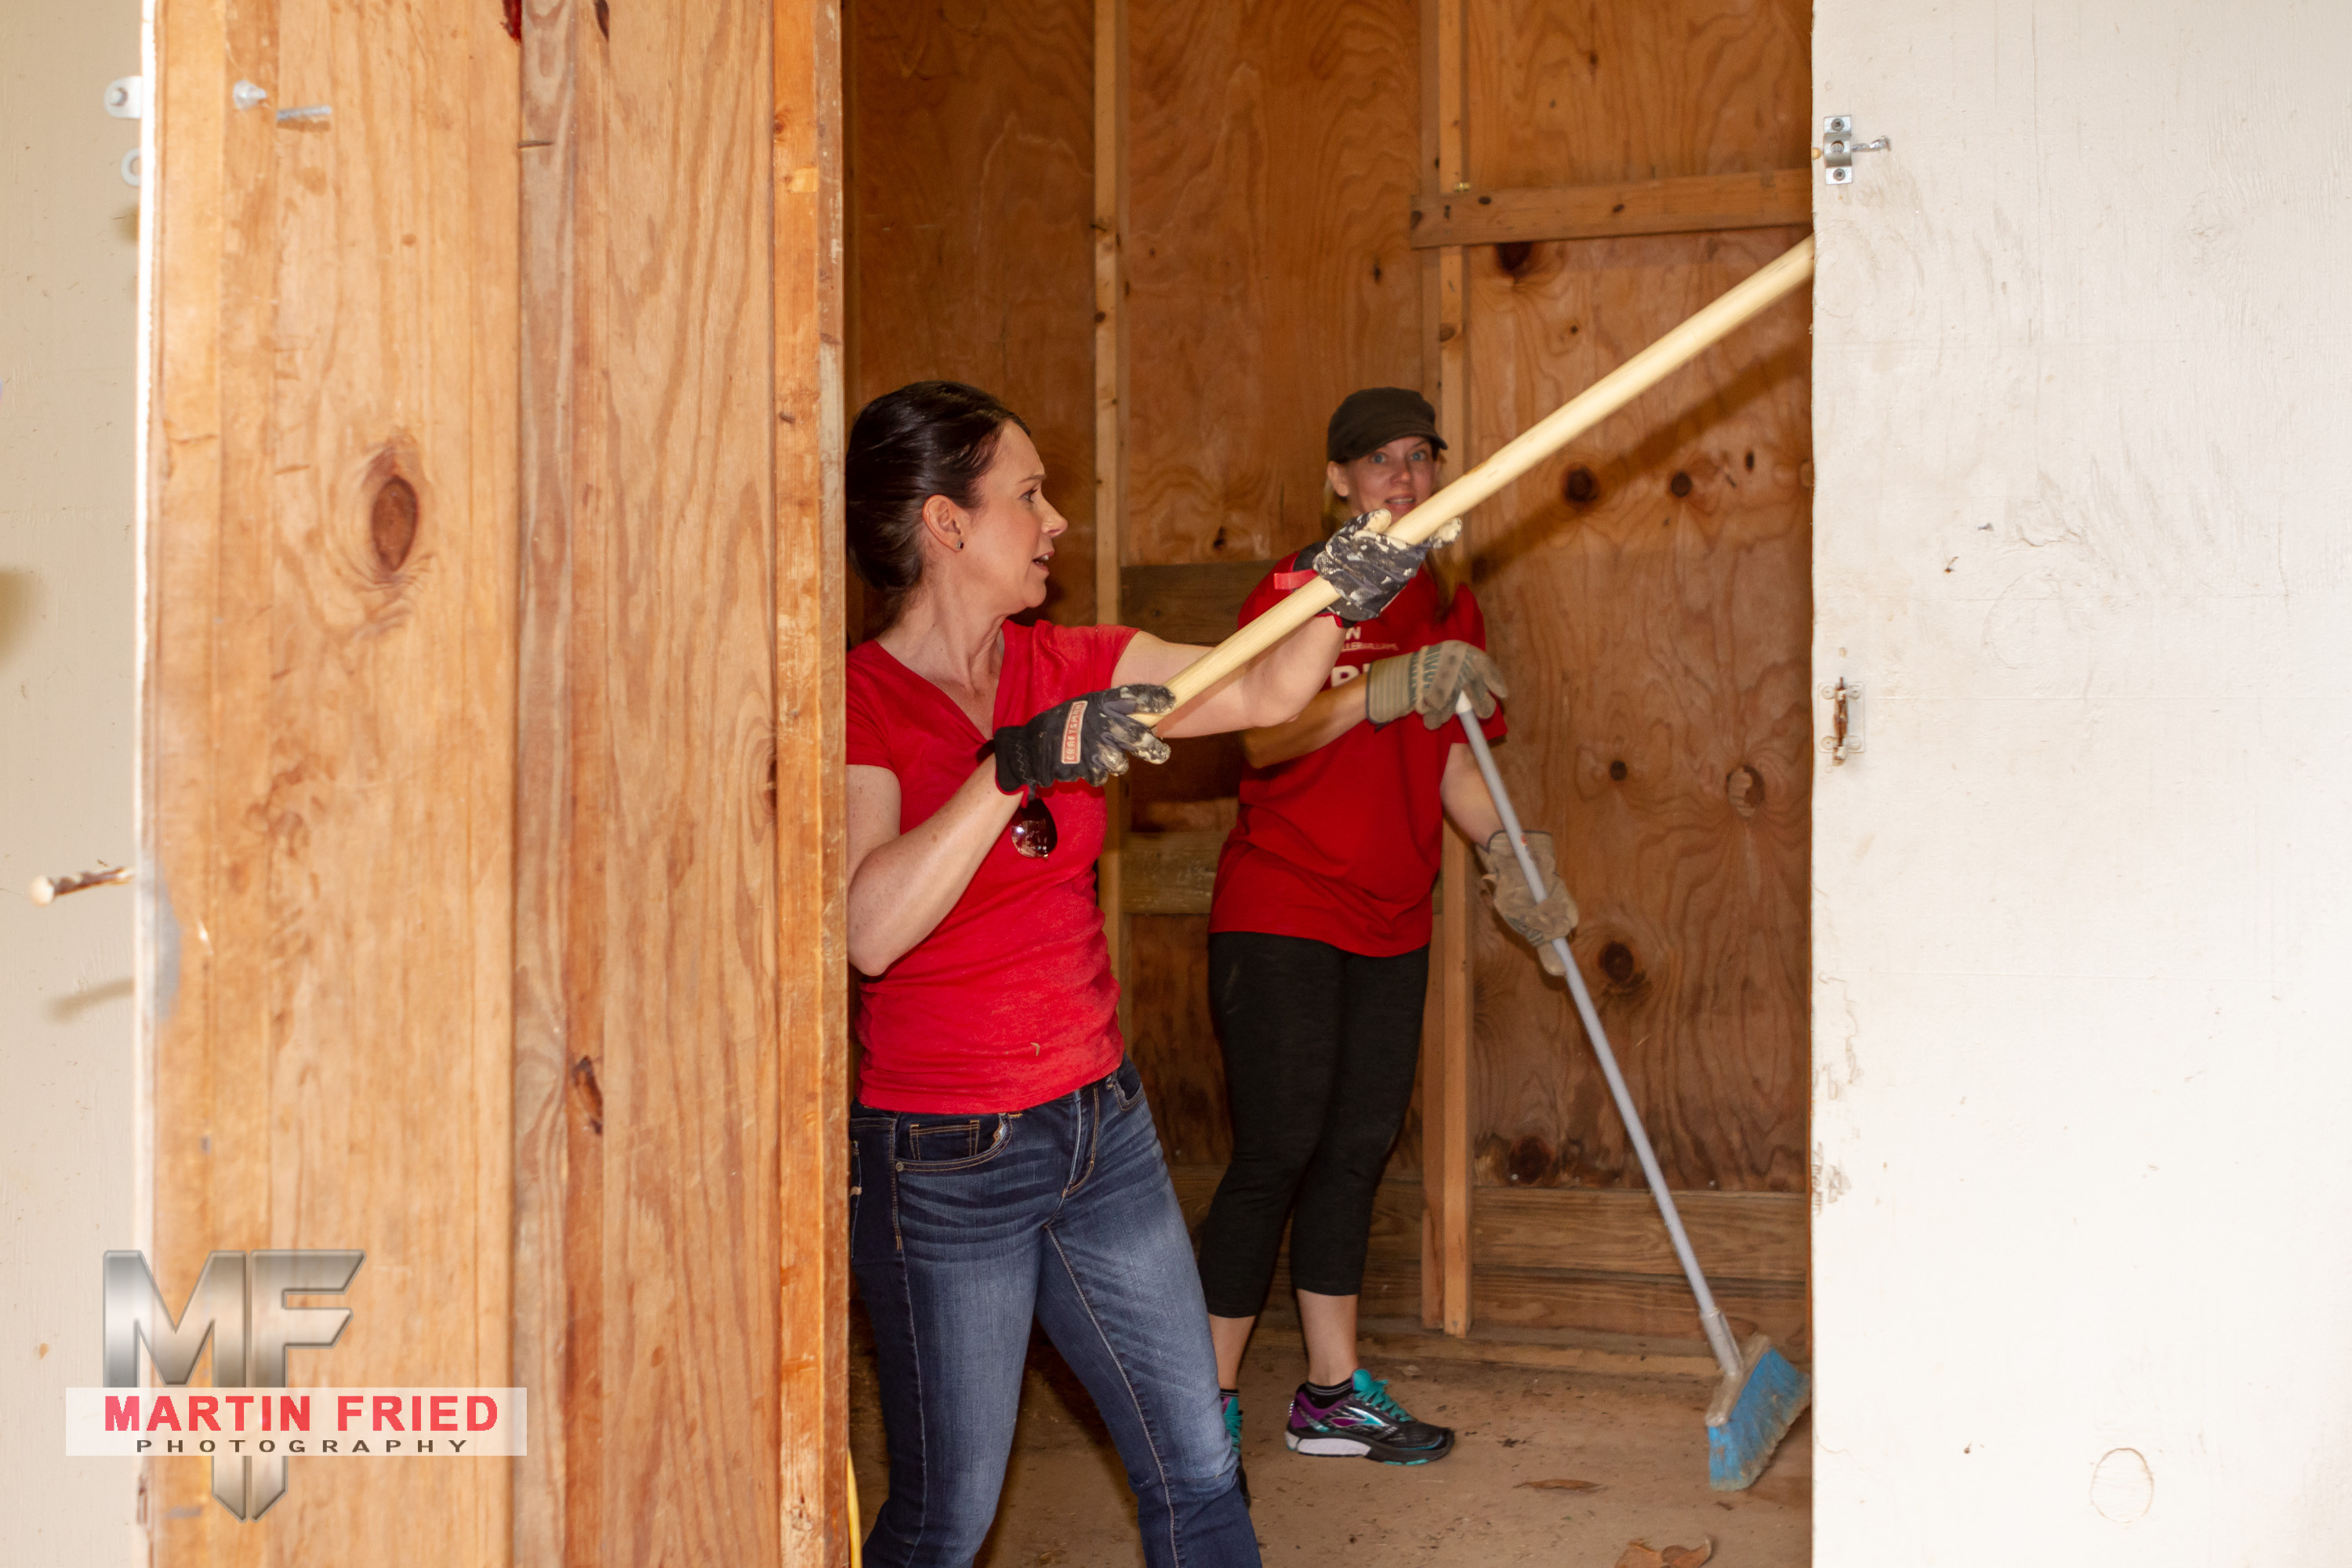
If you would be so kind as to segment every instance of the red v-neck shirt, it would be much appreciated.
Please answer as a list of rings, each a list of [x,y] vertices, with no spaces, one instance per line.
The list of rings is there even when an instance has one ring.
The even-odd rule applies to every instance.
[[[1314,752],[1242,774],[1237,820],[1217,866],[1209,930],[1307,938],[1366,957],[1399,956],[1430,942],[1433,887],[1439,868],[1443,828],[1442,781],[1449,752],[1465,738],[1455,721],[1431,731],[1415,713],[1378,728],[1361,722]],[[1466,585],[1446,605],[1433,574],[1424,567],[1379,617],[1350,627],[1328,681],[1333,688],[1356,679],[1381,659],[1450,639],[1485,647],[1484,617]],[[1244,601],[1238,619],[1244,626],[1313,575],[1294,570],[1296,556],[1284,559]],[[1506,726],[1500,709],[1481,726],[1490,739],[1500,738]]]
[[[1116,1069],[1124,1052],[1116,1016],[1118,994],[1097,900],[1096,864],[1107,829],[1104,790],[1075,782],[1057,785],[1044,797],[1056,823],[1057,847],[1043,860],[1020,856],[1002,832],[952,909],[929,936],[860,988],[856,1033],[862,1049],[858,1099],[876,1109],[917,1112],[1018,1110],[1056,1098]],[[870,639],[848,652],[845,673],[846,763],[888,769],[899,782],[901,832],[912,830],[939,810],[969,778],[989,740],[947,693]],[[1006,624],[992,726],[1016,725],[1068,699],[1108,687],[1133,628]]]

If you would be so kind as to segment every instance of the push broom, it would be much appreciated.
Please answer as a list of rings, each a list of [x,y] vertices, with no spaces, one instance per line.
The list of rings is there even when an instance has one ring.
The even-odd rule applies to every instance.
[[[1412,543],[1438,533],[1812,276],[1815,243],[1808,237],[1529,428],[1391,525],[1384,513],[1375,513],[1371,526]],[[1741,1489],[1753,1483],[1810,1398],[1810,1383],[1760,1333],[1738,1345],[1709,1290],[1572,956],[1562,941],[1557,944],[1569,984],[1698,1304],[1708,1342],[1724,1374],[1707,1413],[1711,1483],[1717,1489]],[[1319,577],[1301,586],[1168,681],[1179,708],[1213,689],[1337,600],[1337,590]],[[1475,718],[1464,725],[1521,866],[1538,900],[1544,894],[1513,810]]]
[[[1738,1346],[1710,1291],[1575,958],[1563,937],[1550,940],[1577,1009],[1699,1309],[1702,1325],[1723,1375],[1707,1411],[1710,1483],[1717,1490],[1743,1489],[1754,1482],[1810,1398],[1811,1384],[1760,1331]],[[1521,825],[1468,697],[1457,696],[1455,710],[1532,897],[1540,904],[1548,889],[1524,840]]]

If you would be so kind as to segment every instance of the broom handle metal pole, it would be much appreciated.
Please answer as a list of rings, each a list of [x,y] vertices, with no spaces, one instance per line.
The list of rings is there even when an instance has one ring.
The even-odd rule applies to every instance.
[[[1567,984],[1622,1120],[1632,1138],[1646,1180],[1663,1216],[1674,1247],[1695,1296],[1712,1352],[1726,1373],[1737,1377],[1743,1368],[1737,1343],[1710,1291],[1575,959],[1564,939],[1555,938],[1551,943],[1562,964]],[[1474,708],[1466,696],[1457,696],[1456,712],[1532,896],[1539,902],[1548,891],[1524,840],[1523,828],[1499,773]]]

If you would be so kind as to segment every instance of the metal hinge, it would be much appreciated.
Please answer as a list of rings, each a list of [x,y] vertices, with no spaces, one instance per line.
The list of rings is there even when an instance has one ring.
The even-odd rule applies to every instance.
[[[1830,753],[1832,765],[1840,765],[1864,751],[1861,710],[1862,687],[1841,677],[1833,686],[1823,686],[1820,694],[1832,704],[1832,732],[1819,742],[1822,750]]]
[[[1855,139],[1853,116],[1841,114],[1826,117],[1823,122],[1824,142],[1814,153],[1823,161],[1825,183],[1832,184],[1850,184],[1853,181],[1853,153],[1890,150],[1890,139],[1883,135],[1865,143]]]

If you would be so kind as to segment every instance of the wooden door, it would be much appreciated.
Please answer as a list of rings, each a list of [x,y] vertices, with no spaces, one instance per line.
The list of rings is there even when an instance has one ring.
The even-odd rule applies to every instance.
[[[365,1250],[341,1343],[296,1359],[303,1383],[524,1385],[533,1399],[529,1459],[439,1467],[297,1464],[286,1498],[255,1524],[207,1505],[201,1466],[158,1463],[146,1514],[159,1561],[394,1562],[623,1563],[666,1560],[833,1565],[845,1560],[840,948],[837,11],[828,5],[716,0],[636,11],[558,0],[508,7],[324,0],[158,5],[142,792],[150,900],[145,1056],[156,1273],[177,1301],[211,1248],[345,1247]]]

